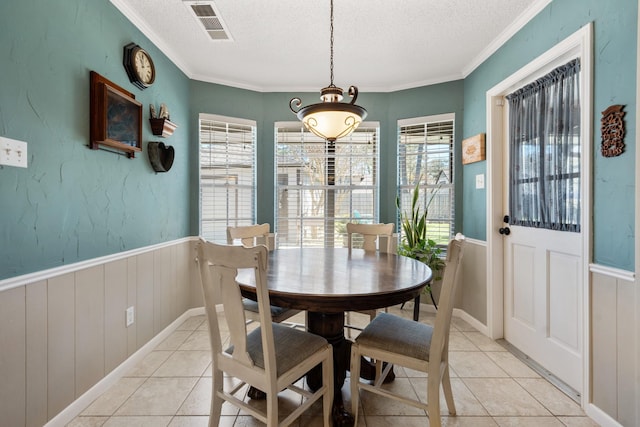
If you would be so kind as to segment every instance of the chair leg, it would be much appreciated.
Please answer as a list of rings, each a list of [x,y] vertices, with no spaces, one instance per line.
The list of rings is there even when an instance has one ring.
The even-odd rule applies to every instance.
[[[429,427],[441,427],[440,413],[439,388],[440,381],[436,374],[433,379],[430,371],[427,383],[427,403],[429,422]]]
[[[278,394],[275,390],[271,390],[272,392],[267,393],[266,401],[267,421],[267,427],[274,427],[278,426]]]
[[[332,420],[332,412],[334,396],[334,387],[328,385],[333,383],[333,354],[332,350],[328,350],[329,354],[326,360],[322,363],[323,375],[323,385],[328,386],[323,396],[323,419],[324,427],[330,427]]]
[[[351,399],[352,404],[351,408],[351,412],[354,417],[354,426],[358,426],[359,388],[358,386],[360,381],[358,373],[360,372],[361,362],[361,358],[359,350],[358,352],[357,344],[353,344],[351,350],[351,356],[350,369],[351,375],[350,379]]]
[[[217,393],[223,391],[223,375],[222,371],[214,370],[213,374],[212,383],[212,391],[209,422],[209,427],[215,427],[219,425],[220,418],[221,414],[221,410],[224,400]]]
[[[450,380],[449,366],[447,364],[444,370],[442,380],[442,385],[445,398],[449,414],[452,415],[456,415],[456,410],[453,396],[452,391]]]

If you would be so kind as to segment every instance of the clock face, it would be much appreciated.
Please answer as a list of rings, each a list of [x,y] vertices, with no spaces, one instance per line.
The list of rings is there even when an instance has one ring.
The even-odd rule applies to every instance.
[[[143,49],[135,43],[130,43],[123,47],[123,64],[131,83],[132,83],[141,90],[144,90],[153,84],[155,79],[155,69],[154,64],[149,54]]]
[[[133,60],[134,60],[134,68],[138,78],[142,83],[146,85],[150,85],[154,81],[155,75],[153,63],[151,59],[147,53],[144,50],[140,49],[135,52]]]

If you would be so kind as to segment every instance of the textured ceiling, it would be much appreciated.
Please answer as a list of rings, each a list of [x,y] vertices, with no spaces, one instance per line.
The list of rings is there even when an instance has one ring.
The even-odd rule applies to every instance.
[[[463,78],[499,47],[552,0],[334,0],[334,82],[338,87],[358,86],[361,92],[388,92]],[[179,0],[110,0],[129,19],[190,78],[259,91],[316,91],[329,84],[329,0],[221,0],[196,2],[211,5],[223,22],[233,40],[227,41],[213,41],[190,11],[189,2]]]

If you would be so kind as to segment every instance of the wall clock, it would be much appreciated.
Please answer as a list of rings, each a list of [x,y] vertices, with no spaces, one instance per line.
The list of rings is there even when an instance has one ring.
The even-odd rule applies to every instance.
[[[138,45],[134,43],[131,43],[123,47],[123,65],[131,82],[140,89],[143,90],[152,85],[155,79],[155,67],[152,59],[148,52],[143,49]]]

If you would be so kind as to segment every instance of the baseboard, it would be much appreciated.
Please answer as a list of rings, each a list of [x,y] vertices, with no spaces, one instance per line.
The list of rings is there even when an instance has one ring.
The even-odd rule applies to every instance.
[[[487,337],[490,336],[489,331],[487,325],[482,323],[462,309],[454,308],[453,315],[465,321]]]
[[[462,309],[454,308],[453,311],[453,316],[465,321],[468,323],[480,332],[489,337],[488,327],[470,315]],[[431,313],[435,313],[437,311],[433,305],[429,303],[421,303],[421,310]]]
[[[585,410],[586,415],[602,427],[624,427],[624,426],[596,406],[590,403],[586,405]]]
[[[53,418],[46,423],[44,427],[64,427],[76,417],[96,399],[105,392],[123,376],[140,362],[174,331],[187,319],[193,316],[205,314],[204,307],[201,307],[188,310],[134,353],[97,383],[78,398]]]

